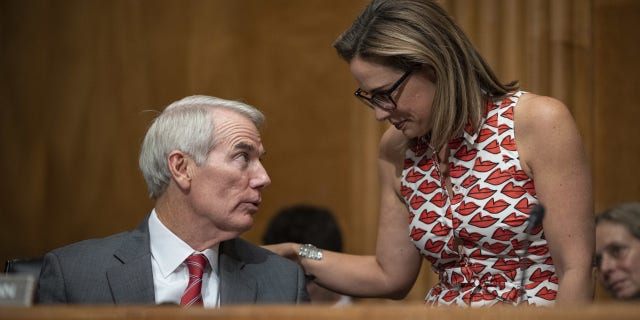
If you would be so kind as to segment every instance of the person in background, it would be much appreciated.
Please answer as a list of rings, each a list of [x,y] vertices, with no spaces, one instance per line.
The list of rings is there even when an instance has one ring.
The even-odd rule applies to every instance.
[[[299,204],[283,208],[277,213],[270,222],[263,236],[263,244],[269,245],[287,242],[293,242],[305,244],[310,244],[322,249],[338,252],[343,252],[343,239],[341,231],[332,212],[328,209],[317,206],[303,204]],[[312,304],[330,304],[336,306],[350,305],[352,301],[351,297],[340,294],[327,289],[320,286],[313,281],[308,281],[307,288],[310,298]]]
[[[598,271],[599,280],[614,298],[624,300],[640,300],[640,202],[628,202],[609,209],[596,216],[596,240],[595,265]]]
[[[296,259],[320,285],[351,296],[401,299],[410,291],[418,275],[422,261],[428,260],[440,281],[426,294],[425,303],[435,305],[487,306],[499,303],[541,305],[590,303],[593,298],[592,262],[594,246],[593,202],[590,170],[579,133],[568,108],[558,100],[520,90],[517,82],[501,83],[464,33],[434,0],[372,0],[334,44],[339,56],[346,61],[359,87],[354,93],[379,121],[388,121],[390,126],[380,140],[378,162],[381,199],[378,238],[374,256],[349,255],[287,243],[268,248],[282,255]],[[532,207],[543,204],[547,211],[541,226],[534,228],[530,236],[526,232]]]
[[[87,240],[54,250],[45,256],[39,283],[38,303],[97,304],[169,304],[211,307],[230,304],[273,303],[296,303],[308,301],[303,270],[292,262],[239,238],[241,234],[251,228],[262,200],[262,190],[272,182],[261,162],[265,153],[259,130],[265,118],[259,110],[244,103],[205,96],[190,96],[169,105],[153,122],[144,139],[139,160],[140,168],[147,183],[151,198],[155,200],[155,207],[135,230],[100,239]]]

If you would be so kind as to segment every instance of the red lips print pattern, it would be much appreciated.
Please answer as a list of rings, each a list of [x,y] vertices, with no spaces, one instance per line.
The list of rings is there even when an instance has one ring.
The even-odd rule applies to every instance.
[[[440,282],[430,291],[425,299],[428,304],[486,306],[501,302],[516,304],[522,299],[526,304],[539,305],[552,305],[556,297],[558,281],[543,231],[536,227],[528,253],[523,252],[526,239],[525,230],[530,209],[537,203],[534,181],[521,169],[513,127],[513,109],[523,92],[519,91],[502,100],[486,104],[487,117],[475,135],[468,127],[463,137],[452,140],[448,146],[450,150],[449,168],[452,191],[447,191],[433,150],[424,137],[406,153],[401,190],[410,213],[410,237],[426,260],[431,261],[433,270],[439,274]],[[520,279],[525,276],[526,297],[521,297]]]

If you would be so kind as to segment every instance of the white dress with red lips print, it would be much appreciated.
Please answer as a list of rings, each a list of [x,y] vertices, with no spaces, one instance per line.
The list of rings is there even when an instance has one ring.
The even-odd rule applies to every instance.
[[[513,119],[513,111],[519,97],[526,92],[519,91],[511,94],[504,99],[488,103],[485,108],[486,118],[476,134],[470,134],[470,125],[462,137],[451,140],[448,145],[450,150],[449,165],[452,194],[448,194],[441,176],[435,151],[429,145],[426,137],[421,138],[407,151],[404,165],[401,189],[402,195],[410,211],[410,237],[424,258],[432,263],[432,268],[439,276],[439,282],[430,290],[425,299],[426,304],[486,306],[498,303],[544,305],[553,305],[557,293],[558,281],[541,225],[534,229],[529,250],[525,253],[527,218],[532,207],[538,203],[533,180],[522,170],[515,142]],[[523,275],[525,287],[522,291],[520,286]]]

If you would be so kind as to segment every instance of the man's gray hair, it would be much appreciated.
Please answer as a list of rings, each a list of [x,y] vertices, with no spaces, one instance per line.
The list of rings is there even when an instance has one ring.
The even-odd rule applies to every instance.
[[[190,155],[198,166],[205,162],[210,152],[216,145],[215,133],[213,121],[213,111],[217,109],[226,109],[234,111],[248,118],[260,129],[266,120],[262,112],[251,106],[242,102],[201,95],[195,95],[186,97],[167,106],[163,112],[155,119],[147,132],[142,145],[139,160],[139,165],[147,184],[151,199],[156,199],[164,193],[171,179],[171,175],[168,165],[168,157],[171,152],[178,150]]]

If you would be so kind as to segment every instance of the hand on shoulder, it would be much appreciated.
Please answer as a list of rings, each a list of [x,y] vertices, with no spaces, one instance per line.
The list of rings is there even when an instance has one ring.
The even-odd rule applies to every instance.
[[[267,245],[262,245],[261,247],[274,253],[297,262],[298,258],[296,248],[301,245],[290,242],[275,244]]]

